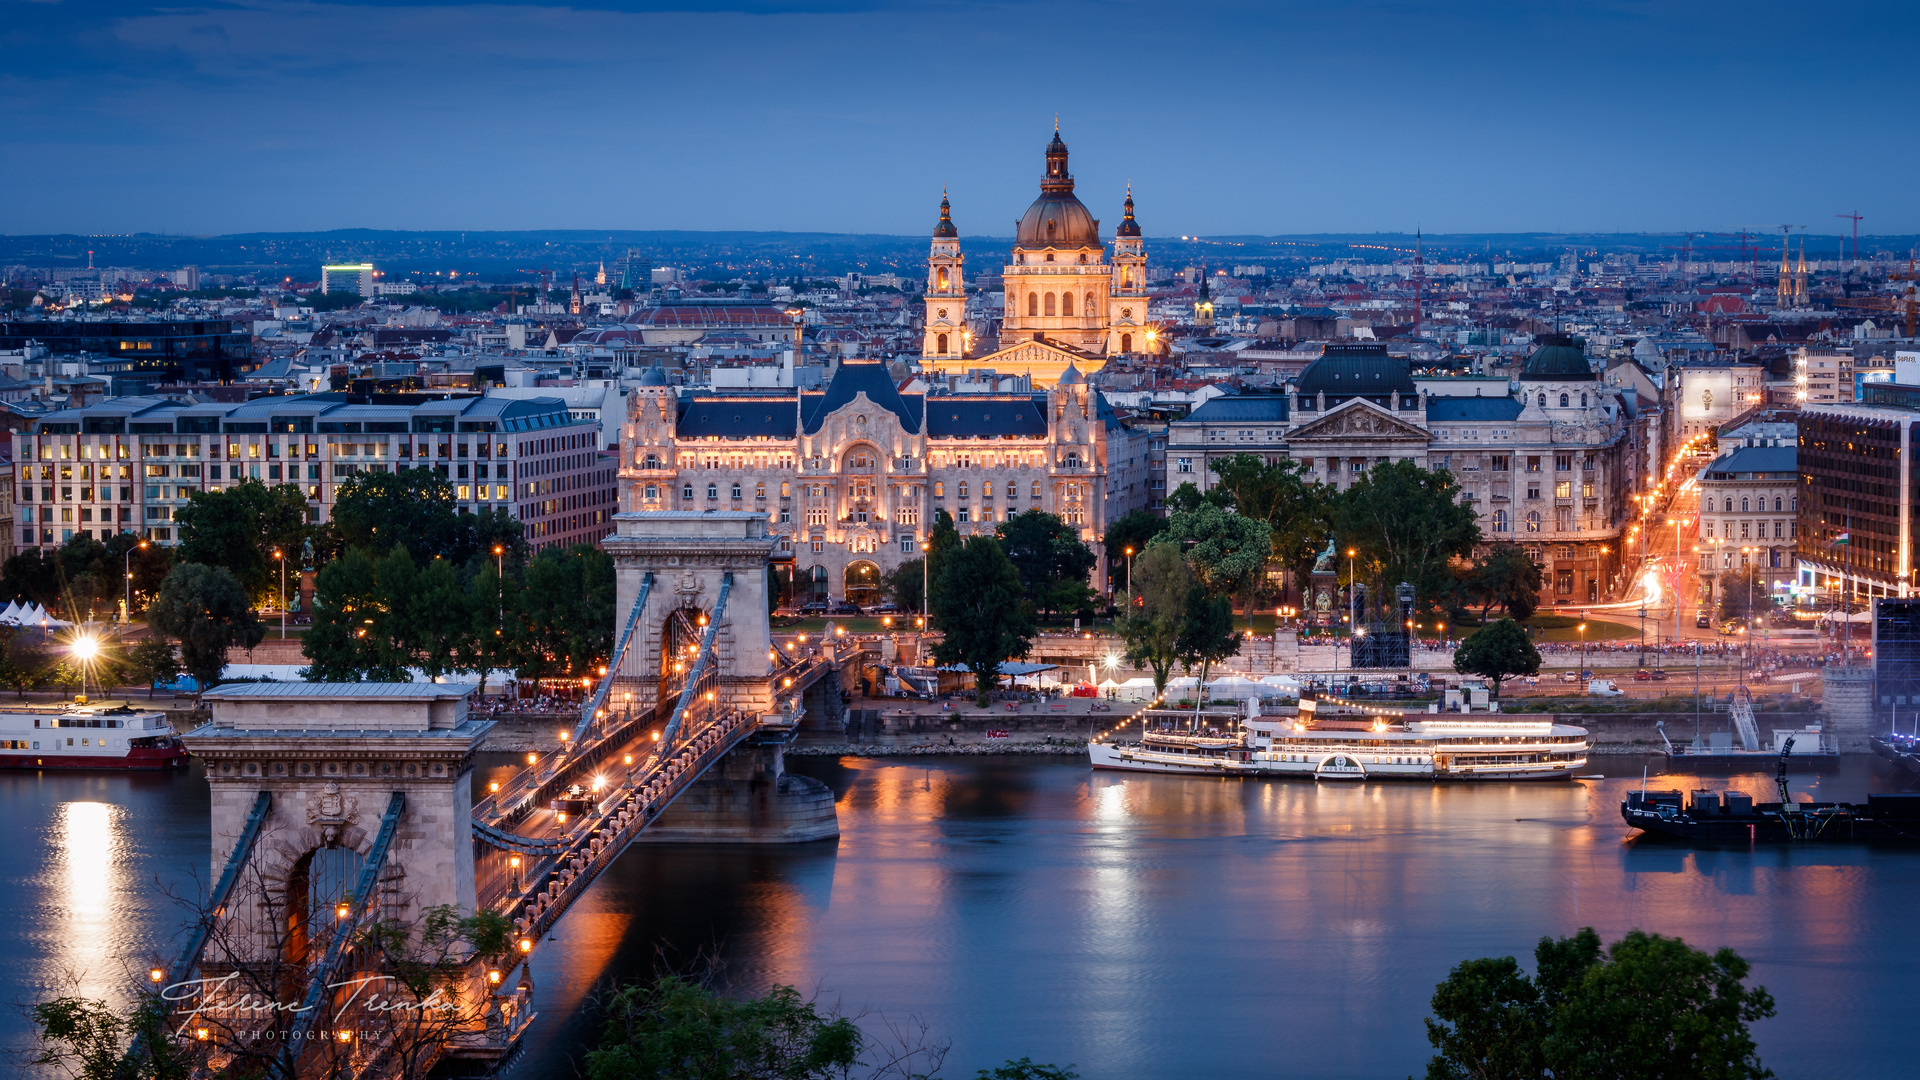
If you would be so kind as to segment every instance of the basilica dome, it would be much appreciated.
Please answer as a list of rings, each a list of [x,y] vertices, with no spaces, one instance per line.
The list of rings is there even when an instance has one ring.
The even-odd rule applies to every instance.
[[[1017,225],[1016,247],[1028,249],[1100,247],[1098,222],[1074,194],[1074,182],[1067,168],[1068,151],[1057,130],[1046,151],[1046,170],[1041,185],[1041,194],[1030,206]]]

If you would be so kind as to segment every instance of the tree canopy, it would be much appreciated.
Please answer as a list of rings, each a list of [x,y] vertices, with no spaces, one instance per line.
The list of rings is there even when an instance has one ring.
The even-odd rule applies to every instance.
[[[1164,692],[1174,664],[1179,661],[1179,644],[1187,615],[1187,596],[1194,582],[1182,556],[1170,545],[1152,545],[1134,557],[1133,601],[1119,627],[1126,643],[1126,660],[1136,668],[1145,667],[1152,671],[1157,696]]]
[[[1414,585],[1420,610],[1430,613],[1449,589],[1448,565],[1451,559],[1469,557],[1480,536],[1473,509],[1458,502],[1459,487],[1450,472],[1430,470],[1407,459],[1374,465],[1339,498],[1334,517],[1343,546],[1358,549],[1362,576],[1372,579],[1371,595],[1376,606],[1388,603],[1394,587],[1403,581]]]
[[[1086,580],[1099,559],[1079,537],[1077,530],[1057,516],[1037,509],[1010,516],[995,529],[1004,551],[1019,573],[1028,600],[1041,611],[1075,611],[1091,603],[1092,594]]]
[[[941,664],[965,663],[975,675],[977,699],[984,708],[997,682],[1003,660],[1027,654],[1035,629],[1031,605],[1025,601],[1020,575],[994,536],[974,536],[943,556],[932,602],[934,626],[943,636],[933,647],[934,658]]]
[[[1455,671],[1464,674],[1477,674],[1493,680],[1495,697],[1499,692],[1501,683],[1506,677],[1537,674],[1541,664],[1541,656],[1521,625],[1509,618],[1504,618],[1473,633],[1454,651],[1453,666]]]
[[[179,531],[178,557],[181,561],[222,567],[232,572],[250,598],[265,599],[276,594],[280,570],[272,551],[279,550],[293,562],[290,569],[298,570],[302,550],[312,531],[305,494],[295,484],[268,485],[250,478],[223,489],[191,492],[188,505],[177,510],[174,520]]]
[[[421,563],[438,556],[463,566],[478,558],[491,558],[494,546],[506,547],[506,558],[517,560],[525,554],[522,524],[504,509],[486,509],[474,514],[460,514],[451,482],[424,467],[389,473],[366,473],[339,485],[328,526],[336,552],[361,547],[378,555],[403,542]]]
[[[1234,513],[1209,499],[1190,499],[1187,508],[1173,511],[1168,518],[1168,529],[1154,538],[1151,545],[1173,545],[1180,550],[1197,578],[1215,596],[1233,596],[1260,578],[1271,555],[1271,530],[1266,522]]]
[[[1730,948],[1708,954],[1679,940],[1633,930],[1603,951],[1596,931],[1587,927],[1568,939],[1542,938],[1535,951],[1536,975],[1526,976],[1512,957],[1469,960],[1456,966],[1434,992],[1427,1036],[1437,1051],[1426,1070],[1427,1080],[1614,1080],[1760,1080],[1774,1075],[1760,1063],[1748,1024],[1774,1015],[1774,1001],[1764,988],[1744,985],[1751,966]]]
[[[183,561],[169,573],[147,613],[151,628],[177,641],[180,664],[198,682],[202,691],[217,684],[226,664],[228,650],[235,646],[250,650],[263,639],[265,631],[255,616],[249,597],[228,569]]]

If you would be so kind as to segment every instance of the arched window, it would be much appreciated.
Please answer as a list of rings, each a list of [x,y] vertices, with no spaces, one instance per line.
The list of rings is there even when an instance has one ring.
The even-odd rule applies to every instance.
[[[1019,497],[1018,483],[1017,479],[1011,479],[1006,482],[1006,492],[1008,500],[1013,500]]]
[[[694,499],[695,495],[693,486],[690,483],[683,486],[683,499],[690,501]]]
[[[1789,509],[1797,511],[1797,494],[1791,498]]]
[[[1045,293],[1044,304],[1044,315],[1050,317],[1056,315],[1056,295],[1051,292]]]
[[[942,291],[946,290],[948,283],[948,269],[942,266],[938,271],[938,288]]]
[[[1509,518],[1507,510],[1496,510],[1493,516],[1493,531],[1497,533],[1504,533],[1509,531]]]
[[[730,493],[732,500],[740,500],[742,497],[742,487],[738,481],[731,483]]]
[[[1120,352],[1129,354],[1132,350],[1132,339],[1130,333],[1122,333],[1120,341]]]
[[[718,500],[718,484],[710,483],[707,489],[707,498],[710,500]]]
[[[1543,408],[1547,406],[1547,397],[1545,393],[1540,393],[1538,396],[1538,406]]]
[[[1569,406],[1570,402],[1570,396],[1566,393],[1561,393],[1559,396],[1559,406],[1565,408]]]
[[[1063,465],[1068,468],[1078,468],[1080,465],[1080,455],[1076,452],[1069,452],[1064,456]]]
[[[1588,396],[1585,392],[1580,395],[1580,406],[1585,409],[1588,405]]]
[[[1038,307],[1039,299],[1038,293],[1028,293],[1027,314],[1030,317],[1037,317],[1039,313]]]
[[[936,339],[936,352],[943,354],[948,351],[948,335],[944,333],[939,333]]]
[[[1074,299],[1071,293],[1061,293],[1061,316],[1073,316]]]
[[[986,499],[991,499],[993,495],[992,481],[983,481],[982,490],[982,496]]]
[[[1741,512],[1749,512],[1749,498],[1743,497],[1741,501]]]
[[[1037,481],[1033,481],[1030,486],[1030,497],[1036,501],[1041,498],[1041,484]]]
[[[1732,512],[1733,508],[1731,496],[1724,499],[1723,512]]]
[[[766,497],[766,486],[764,482],[756,483],[755,496],[757,500],[764,500]]]
[[[1526,531],[1533,533],[1537,533],[1541,531],[1541,515],[1536,511],[1529,511],[1526,517]]]
[[[1783,509],[1783,501],[1781,497],[1776,496],[1774,500],[1774,511],[1778,512]]]
[[[969,484],[965,481],[961,481],[958,485],[958,498],[965,499],[969,497]]]

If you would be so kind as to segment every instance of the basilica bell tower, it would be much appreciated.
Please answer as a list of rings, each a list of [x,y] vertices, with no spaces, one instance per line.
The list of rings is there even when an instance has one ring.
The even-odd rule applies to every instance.
[[[962,276],[963,260],[957,230],[951,220],[949,200],[943,190],[939,221],[933,233],[928,262],[928,279],[925,296],[925,331],[922,349],[924,361],[963,359],[968,350],[966,315],[966,297]]]

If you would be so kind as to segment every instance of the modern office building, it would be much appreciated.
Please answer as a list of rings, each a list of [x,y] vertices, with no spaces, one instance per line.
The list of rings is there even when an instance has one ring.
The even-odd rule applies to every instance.
[[[325,293],[350,293],[366,297],[377,295],[374,265],[369,263],[326,265],[322,267],[321,291]]]
[[[104,539],[117,532],[135,532],[162,544],[176,542],[173,516],[196,492],[217,490],[250,480],[301,487],[314,521],[325,522],[339,486],[358,475],[428,467],[450,482],[460,512],[505,508],[521,521],[533,548],[596,542],[609,532],[617,500],[617,460],[602,450],[598,423],[573,418],[559,398],[516,400],[471,396],[428,398],[318,394],[259,398],[247,402],[186,404],[165,398],[127,397],[48,414],[16,438],[16,525],[20,546],[56,546],[82,533]]]
[[[1920,717],[1920,598],[1880,598],[1873,602],[1873,656],[1874,660],[1876,731],[1915,730],[1913,726]]]
[[[107,375],[152,373],[163,381],[229,381],[255,367],[251,333],[227,320],[159,320],[91,319],[57,320],[27,319],[0,322],[0,350],[20,350],[31,344],[42,346],[53,357],[89,356],[89,363]]]
[[[1889,392],[1881,403],[1845,403],[1808,406],[1799,413],[1799,584],[1823,603],[1835,602],[1839,593],[1850,597],[1854,610],[1860,610],[1869,598],[1910,596],[1914,560],[1913,527],[1914,485],[1920,481],[1912,468],[1915,422],[1920,419],[1920,401],[1900,402]],[[1869,386],[1869,391],[1899,391],[1901,386]]]

